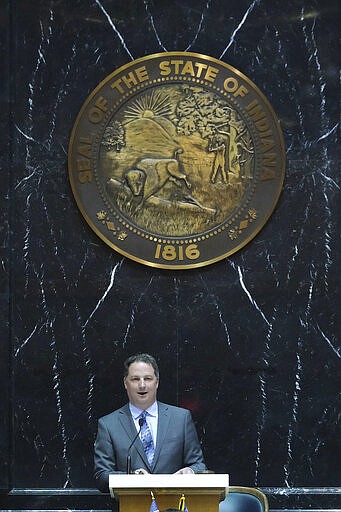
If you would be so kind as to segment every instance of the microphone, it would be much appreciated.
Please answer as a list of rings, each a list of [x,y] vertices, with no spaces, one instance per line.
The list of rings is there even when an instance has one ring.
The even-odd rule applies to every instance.
[[[128,449],[127,462],[127,474],[131,474],[131,457],[130,452],[136,440],[140,433],[144,422],[144,418],[139,418],[138,422],[139,424],[139,429],[136,435],[130,445]]]

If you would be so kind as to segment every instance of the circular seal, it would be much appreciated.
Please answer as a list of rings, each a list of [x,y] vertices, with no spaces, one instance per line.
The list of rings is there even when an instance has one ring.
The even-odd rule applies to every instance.
[[[249,79],[228,64],[200,54],[183,52],[167,52],[140,58],[118,69],[102,81],[85,101],[73,128],[69,149],[69,172],[72,189],[79,208],[91,228],[111,247],[127,257],[150,266],[172,269],[185,269],[203,266],[225,258],[245,246],[262,228],[275,208],[283,184],[285,168],[284,143],[278,121],[267,99]]]

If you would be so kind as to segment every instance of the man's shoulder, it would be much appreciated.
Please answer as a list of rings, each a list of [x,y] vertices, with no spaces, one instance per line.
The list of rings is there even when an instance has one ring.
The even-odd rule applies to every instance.
[[[103,416],[99,418],[99,422],[106,423],[114,421],[119,418],[122,414],[126,414],[129,412],[129,408],[128,404],[125,404],[125,405]]]
[[[159,410],[161,412],[165,411],[171,413],[169,414],[185,415],[190,414],[190,411],[189,410],[185,408],[172,405],[161,402],[158,402]]]

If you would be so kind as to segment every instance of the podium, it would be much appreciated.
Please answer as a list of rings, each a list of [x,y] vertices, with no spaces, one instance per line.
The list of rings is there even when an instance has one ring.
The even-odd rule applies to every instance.
[[[218,512],[219,508],[219,502],[224,499],[228,491],[229,479],[228,474],[201,474],[165,474],[129,475],[113,474],[109,476],[109,487],[111,496],[119,500],[119,512],[149,512],[152,499],[151,492],[153,493],[158,507],[160,511],[169,508],[173,508],[178,509],[179,500],[182,495],[185,495],[186,505],[189,512]]]

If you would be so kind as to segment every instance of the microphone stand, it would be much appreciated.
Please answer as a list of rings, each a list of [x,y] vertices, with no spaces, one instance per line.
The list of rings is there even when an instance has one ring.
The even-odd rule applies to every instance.
[[[144,419],[140,417],[138,422],[139,424],[139,429],[136,435],[130,445],[128,449],[127,462],[127,471],[126,469],[127,474],[131,474],[131,457],[130,452],[137,438],[140,434],[144,421]]]

